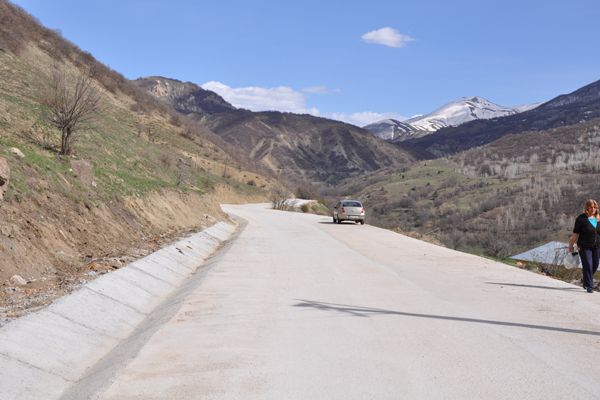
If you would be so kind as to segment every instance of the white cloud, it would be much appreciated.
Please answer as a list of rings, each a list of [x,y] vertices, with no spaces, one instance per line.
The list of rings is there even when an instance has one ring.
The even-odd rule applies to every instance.
[[[407,118],[397,113],[389,112],[384,113],[372,112],[369,111],[365,112],[360,112],[348,114],[349,113],[330,113],[322,116],[324,117],[349,123],[360,127],[385,119],[395,119],[401,121],[406,120]]]
[[[313,86],[311,87],[303,88],[302,91],[303,92],[311,94],[326,94],[335,93],[339,93],[342,91],[339,89],[332,89],[325,86]]]
[[[270,110],[297,113],[306,113],[314,115],[319,115],[319,110],[316,108],[307,108],[306,103],[306,99],[303,94],[288,87],[283,86],[271,88],[255,87],[250,87],[232,88],[220,82],[214,81],[210,81],[201,85],[202,88],[213,91],[221,96],[227,101],[236,107],[243,108],[253,111],[266,111]]]
[[[363,126],[384,119],[392,118],[405,121],[406,117],[390,112],[385,113],[371,112],[343,113],[333,113],[321,114],[316,107],[307,107],[305,94],[284,86],[271,88],[253,87],[232,88],[225,84],[215,81],[209,81],[200,86],[205,89],[215,92],[236,107],[257,111],[266,111],[270,110],[314,115],[345,122],[358,126]],[[303,92],[314,94],[325,94],[339,91],[339,89],[330,89],[324,86],[316,86],[302,89]]]
[[[397,30],[390,27],[384,27],[382,28],[368,32],[361,36],[362,40],[368,43],[380,44],[386,46],[390,47],[399,48],[406,46],[407,43],[416,40],[408,35],[400,34]]]

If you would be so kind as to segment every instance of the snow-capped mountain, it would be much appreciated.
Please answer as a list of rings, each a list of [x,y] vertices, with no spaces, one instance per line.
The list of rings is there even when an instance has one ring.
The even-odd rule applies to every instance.
[[[554,128],[573,126],[572,130],[577,133],[580,129],[584,130],[591,129],[586,127],[593,120],[600,118],[600,80],[594,82],[567,94],[561,95],[534,108],[514,115],[484,120],[471,121],[457,127],[449,127],[410,141],[409,147],[413,153],[425,158],[434,158],[455,153],[492,142],[510,134],[516,134],[515,139],[521,134],[533,131],[547,131]],[[524,140],[522,145],[529,145],[528,141]],[[519,140],[514,140],[517,145]],[[514,147],[518,149],[523,146]]]
[[[386,119],[362,127],[384,140],[393,140],[399,137],[409,136],[413,137],[417,133],[417,129],[411,125],[394,119]]]
[[[518,113],[514,108],[504,107],[493,103],[483,98],[475,96],[476,97],[465,97],[453,102],[447,104],[429,114],[409,119],[405,121],[416,128],[420,128],[432,132],[445,127],[452,126],[457,126],[469,121],[477,119],[488,119],[500,117]]]
[[[412,118],[402,122],[395,120],[382,120],[366,126],[363,128],[384,139],[400,141],[424,136],[443,128],[451,126],[457,126],[470,121],[478,119],[491,119],[516,114],[536,107],[540,104],[527,105],[515,107],[504,107],[493,103],[481,97],[476,96],[472,97],[465,97],[447,104],[441,107],[429,114]]]

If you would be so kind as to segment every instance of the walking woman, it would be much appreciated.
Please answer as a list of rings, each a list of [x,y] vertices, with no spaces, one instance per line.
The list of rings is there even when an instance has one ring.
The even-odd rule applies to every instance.
[[[599,263],[600,243],[600,214],[598,208],[598,203],[591,199],[586,201],[584,212],[576,218],[572,236],[569,241],[569,252],[574,253],[574,244],[577,243],[580,258],[582,263],[583,285],[584,289],[589,293],[593,293],[594,284],[593,277],[598,268]]]

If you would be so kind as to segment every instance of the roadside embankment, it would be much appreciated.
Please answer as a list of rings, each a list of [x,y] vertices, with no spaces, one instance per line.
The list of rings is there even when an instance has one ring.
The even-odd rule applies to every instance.
[[[212,226],[166,247],[109,274],[104,275],[89,283],[73,293],[58,300],[44,310],[24,316],[0,328],[0,384],[3,399],[55,399],[82,377],[86,371],[134,331],[137,326],[184,283],[222,243],[230,238],[236,228],[233,224],[218,222]]]
[[[107,273],[111,273],[185,236],[201,230],[227,218],[218,205],[222,202],[232,203],[261,200],[247,194],[243,195],[224,185],[219,185],[212,191],[203,195],[166,190],[154,192],[141,197],[132,196],[98,204],[89,208],[58,197],[47,198],[43,194],[38,198],[17,203],[0,203],[0,212],[3,216],[0,227],[0,326],[11,320],[47,305],[56,299],[73,291],[83,284]]]

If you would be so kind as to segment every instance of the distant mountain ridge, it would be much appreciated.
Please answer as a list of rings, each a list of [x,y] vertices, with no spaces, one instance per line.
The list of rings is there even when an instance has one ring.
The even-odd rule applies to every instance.
[[[364,129],[341,122],[304,114],[283,113],[274,111],[264,112],[253,112],[233,107],[215,93],[188,82],[184,83],[173,79],[157,77],[135,79],[136,84],[179,112],[195,118],[227,142],[240,149],[251,158],[277,174],[284,174],[290,180],[323,182],[332,184],[342,179],[386,167],[401,167],[414,160],[406,151],[393,144],[378,139]]]
[[[406,149],[419,158],[435,158],[451,154],[489,143],[509,134],[523,133],[529,131],[537,131],[582,123],[600,117],[600,80],[565,95],[561,95],[532,109],[519,113],[499,118],[483,119],[470,121],[456,127],[447,127],[423,137],[411,138],[400,143],[401,147]]]
[[[180,112],[187,114],[193,113],[206,116],[221,112],[235,110],[236,108],[212,91],[206,90],[197,85],[190,82],[182,82],[178,80],[159,76],[152,76],[150,77],[140,78],[134,81],[135,84],[145,90],[164,103],[174,106]]]
[[[465,97],[447,104],[426,115],[412,118],[404,121],[390,120],[383,120],[363,127],[383,139],[387,140],[402,141],[422,137],[430,134],[440,129],[452,126],[458,126],[464,123],[474,120],[496,118],[519,113],[537,106],[538,104],[529,105],[517,107],[505,107],[498,105],[478,96]]]
[[[456,101],[451,102],[424,116],[417,117],[404,121],[418,129],[420,128],[425,130],[431,132],[450,126],[457,126],[472,120],[495,118],[518,113],[519,109],[512,107],[506,107],[498,105],[478,96],[464,97]]]

